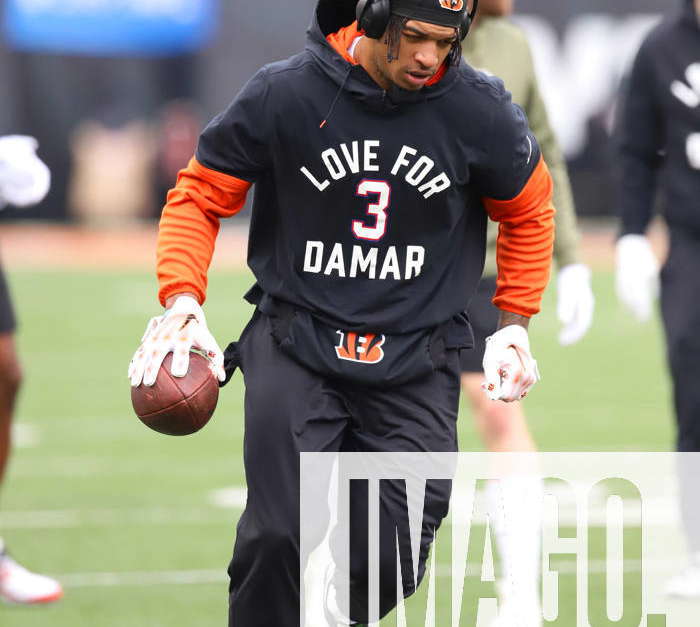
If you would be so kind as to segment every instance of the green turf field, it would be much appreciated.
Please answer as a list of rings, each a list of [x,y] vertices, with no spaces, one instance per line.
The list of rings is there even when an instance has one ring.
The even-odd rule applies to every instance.
[[[244,485],[242,457],[242,386],[239,374],[224,391],[214,420],[199,434],[178,440],[148,431],[131,413],[126,368],[147,321],[159,309],[154,299],[155,281],[149,274],[34,272],[9,273],[20,321],[19,343],[27,378],[18,412],[21,448],[16,449],[3,492],[0,529],[17,557],[35,569],[60,576],[66,586],[66,598],[54,607],[37,609],[0,607],[1,627],[210,627],[226,624],[226,567],[240,510],[235,495],[229,508],[213,505],[211,491]],[[597,307],[594,328],[580,345],[564,349],[557,347],[553,293],[548,293],[543,313],[531,324],[532,345],[544,378],[525,403],[537,441],[543,450],[671,450],[673,430],[659,324],[637,324],[616,306],[609,274],[595,276]],[[206,310],[210,328],[222,346],[235,337],[251,313],[241,296],[251,281],[248,274],[213,274]],[[461,449],[480,449],[467,410],[461,417]]]

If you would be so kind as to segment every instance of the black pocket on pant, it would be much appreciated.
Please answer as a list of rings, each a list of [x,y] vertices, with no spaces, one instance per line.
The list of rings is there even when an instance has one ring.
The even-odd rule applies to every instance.
[[[219,381],[219,387],[224,387],[230,380],[235,372],[236,368],[240,367],[240,355],[238,347],[239,342],[231,342],[224,351],[224,363],[225,379],[223,382]]]
[[[251,328],[260,317],[260,312],[256,309],[251,318],[244,328],[238,340],[230,343],[224,351],[224,369],[226,377],[224,381],[219,383],[220,388],[225,386],[231,379],[237,368],[239,368],[243,371],[240,348]]]

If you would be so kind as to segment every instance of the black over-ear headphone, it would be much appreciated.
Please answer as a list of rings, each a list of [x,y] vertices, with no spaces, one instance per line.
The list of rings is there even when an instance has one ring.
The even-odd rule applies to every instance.
[[[391,14],[391,0],[359,0],[356,7],[356,16],[358,23],[358,28],[363,31],[367,37],[375,39],[380,39],[385,32],[389,22]],[[477,10],[478,0],[472,0],[473,3],[471,11],[467,11],[463,14],[462,21],[459,27],[462,41],[468,33]]]

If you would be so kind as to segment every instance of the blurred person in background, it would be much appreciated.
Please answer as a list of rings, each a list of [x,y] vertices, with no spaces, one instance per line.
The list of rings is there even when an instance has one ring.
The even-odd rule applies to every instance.
[[[530,48],[524,32],[506,18],[513,12],[513,0],[480,0],[479,12],[472,35],[464,41],[463,54],[468,63],[477,69],[501,78],[512,95],[513,101],[522,107],[528,118],[530,126],[540,145],[554,182],[553,204],[557,209],[554,254],[558,269],[557,284],[557,313],[562,326],[558,339],[563,346],[580,341],[591,325],[594,307],[589,268],[580,262],[575,208],[565,162],[550,124],[539,89]],[[542,622],[538,589],[539,573],[539,530],[538,516],[543,490],[539,481],[521,478],[513,482],[501,482],[499,495],[491,488],[490,501],[501,499],[499,510],[505,516],[496,516],[494,522],[502,570],[499,580],[500,614],[495,625],[512,625],[539,626]],[[484,273],[477,292],[471,300],[468,311],[475,338],[475,350],[465,350],[460,353],[462,389],[471,405],[478,429],[489,452],[534,452],[536,447],[528,427],[522,404],[489,400],[480,389],[484,378],[482,363],[486,339],[498,326],[498,309],[491,303],[496,287],[496,244],[499,225],[490,221],[487,233],[487,253]],[[519,521],[506,529],[504,517]]]
[[[619,298],[639,321],[650,319],[658,289],[658,263],[646,235],[657,194],[661,193],[670,237],[668,257],[660,274],[661,311],[667,346],[667,357],[673,382],[675,412],[677,421],[677,448],[679,452],[700,452],[700,430],[700,291],[700,0],[684,0],[682,10],[665,20],[648,35],[637,54],[623,94],[617,129],[620,168],[619,197],[621,228],[616,247],[616,287]],[[700,597],[700,505],[698,497],[699,471],[691,456],[681,456],[680,467],[681,508],[691,559],[687,569],[669,581],[666,591],[670,596]]]
[[[28,3],[22,0],[4,0],[2,14],[4,47],[10,52],[8,66],[13,88],[8,97],[14,102],[11,128],[42,138],[42,154],[52,173],[53,185],[45,201],[22,216],[47,220],[76,220],[110,225],[131,220],[156,217],[158,206],[156,200],[178,169],[185,166],[194,148],[200,124],[194,101],[198,54],[214,37],[219,0],[146,0],[136,3],[116,3],[81,0]]]
[[[19,207],[31,206],[44,198],[50,187],[50,176],[48,168],[36,155],[37,142],[34,138],[25,136],[0,136],[0,210],[9,204]],[[15,403],[22,379],[21,370],[14,341],[15,319],[6,282],[0,266],[0,483],[4,475],[10,451],[12,419]],[[9,603],[28,604],[38,604],[51,602],[62,598],[61,584],[51,578],[30,572],[8,555],[4,542],[0,537],[0,599]]]

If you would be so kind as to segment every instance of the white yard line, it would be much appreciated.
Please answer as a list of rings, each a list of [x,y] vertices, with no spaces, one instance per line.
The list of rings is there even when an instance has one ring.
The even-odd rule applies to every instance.
[[[208,497],[210,503],[220,508],[237,509],[242,509],[245,507],[247,498],[247,488],[244,486],[232,486],[211,491]]]
[[[12,441],[14,446],[18,448],[31,448],[36,446],[41,442],[40,429],[34,425],[24,422],[14,422],[12,425]]]
[[[75,509],[32,511],[8,511],[0,512],[0,529],[66,529],[84,527],[107,527],[128,525],[173,525],[218,524],[225,523],[232,519],[230,513],[211,507],[204,506],[198,509],[174,507],[101,509]]]
[[[120,471],[107,461],[93,456],[75,456],[67,458],[52,458],[39,464],[34,460],[25,460],[20,457],[12,463],[11,470],[13,476],[25,478],[45,478],[54,479],[59,477],[64,478],[80,478],[113,477],[117,475],[131,474],[131,470]]]
[[[138,525],[176,525],[232,523],[234,518],[232,511],[241,511],[245,506],[247,492],[245,486],[233,486],[219,490],[213,490],[208,497],[209,504],[196,508],[188,507],[155,507],[79,509],[9,511],[0,511],[0,529],[64,529],[77,528],[85,526],[100,527],[120,526],[125,524]]]
[[[67,588],[105,587],[146,586],[163,585],[225,584],[227,579],[224,567],[214,570],[160,571],[151,571],[86,573],[70,573],[56,576],[63,586]]]
[[[227,578],[224,567],[218,569],[204,570],[145,571],[117,572],[71,573],[53,575],[67,588],[114,587],[171,585],[226,584]],[[558,563],[555,570],[564,575],[573,575],[577,573],[577,565],[575,560]],[[667,568],[672,563],[667,560],[644,560],[645,572]],[[606,573],[606,560],[593,560],[585,572],[592,574]],[[639,572],[642,567],[642,560],[624,560],[623,567],[625,572]],[[437,576],[443,578],[452,577],[451,566],[443,563],[438,565]],[[481,564],[471,564],[467,566],[469,572],[481,572]]]
[[[178,507],[172,506],[154,507],[69,509],[26,511],[0,511],[0,529],[67,529],[83,527],[109,527],[125,525],[190,525],[225,524],[233,521],[239,511],[245,507],[247,496],[246,486],[235,485],[209,491],[207,502],[200,507]],[[676,499],[671,495],[645,500],[645,525],[677,530],[680,524]],[[608,518],[604,501],[593,505],[587,515],[587,522],[589,527],[604,527]],[[577,511],[571,508],[563,508],[560,512],[560,525],[575,526],[577,522]],[[637,508],[632,504],[623,510],[626,526],[638,526]],[[483,517],[477,516],[471,523],[477,525],[485,524]],[[445,525],[451,525],[453,521],[451,515],[445,520]]]
[[[86,526],[97,527],[109,527],[127,524],[136,525],[168,525],[221,524],[233,519],[246,505],[246,491],[243,485],[210,492],[207,503],[199,507],[153,507],[43,510],[13,511],[0,511],[0,529],[68,529]],[[680,524],[676,505],[671,498],[654,500],[653,507],[648,507],[644,525],[678,530]],[[597,505],[587,515],[588,527],[605,527],[607,513],[604,507]],[[566,509],[561,512],[560,524],[566,526],[576,526],[576,510]],[[639,520],[636,516],[634,506],[624,510],[626,526],[639,526]],[[483,525],[486,519],[477,515],[470,524]],[[453,520],[449,516],[444,523],[451,526]]]

